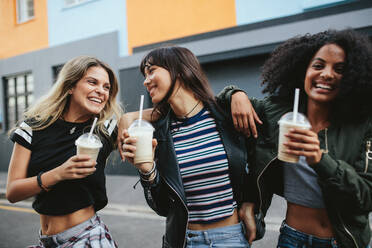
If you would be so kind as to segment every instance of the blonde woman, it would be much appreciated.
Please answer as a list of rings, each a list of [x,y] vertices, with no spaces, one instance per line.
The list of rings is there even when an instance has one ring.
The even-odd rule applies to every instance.
[[[104,63],[93,57],[85,56],[79,56],[67,62],[60,72],[56,83],[48,94],[42,98],[24,114],[24,121],[16,128],[11,131],[10,138],[14,143],[13,153],[9,165],[6,197],[12,203],[34,196],[33,209],[40,214],[41,227],[39,236],[40,242],[39,247],[117,247],[107,228],[95,213],[107,204],[104,169],[107,158],[116,145],[116,139],[117,133],[116,122],[120,117],[122,111],[116,101],[116,96],[118,92],[118,82],[112,69]],[[95,132],[100,138],[103,144],[96,161],[85,155],[76,155],[76,150],[74,142],[82,133],[88,132],[92,124],[94,117],[98,118]]]

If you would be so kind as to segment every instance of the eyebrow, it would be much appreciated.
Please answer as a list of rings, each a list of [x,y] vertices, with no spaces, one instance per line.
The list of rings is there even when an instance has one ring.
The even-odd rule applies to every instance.
[[[318,58],[314,58],[311,62],[313,62],[317,60],[318,60],[324,63],[326,62],[324,59],[317,57]],[[347,62],[343,61],[341,62],[334,63],[337,64],[344,64]]]
[[[91,76],[85,76],[85,79],[94,79],[92,80],[99,82],[97,81],[100,81],[95,78]],[[111,87],[111,82],[109,81],[105,81],[104,84],[109,84]]]
[[[320,62],[324,62],[326,61],[321,58],[314,58],[313,60],[312,58],[312,62],[318,60],[322,61]]]

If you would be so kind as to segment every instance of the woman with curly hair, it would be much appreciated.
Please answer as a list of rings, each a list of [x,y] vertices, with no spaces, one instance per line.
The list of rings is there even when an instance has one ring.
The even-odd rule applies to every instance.
[[[264,89],[270,95],[263,100],[250,99],[263,123],[258,129],[253,170],[259,190],[259,204],[255,206],[257,210],[266,213],[274,193],[283,196],[287,202],[286,217],[281,226],[278,247],[338,247],[347,248],[369,247],[371,232],[368,215],[372,208],[372,154],[371,150],[372,134],[372,102],[369,98],[372,94],[372,47],[368,38],[352,30],[331,30],[315,34],[294,37],[276,48],[264,65],[262,74]],[[302,93],[300,97],[300,111],[306,115],[312,126],[311,130],[306,130],[294,128],[287,134],[286,153],[301,156],[297,164],[282,162],[277,159],[278,141],[278,122],[282,115],[292,110],[295,88],[300,88]],[[222,94],[226,100],[231,99],[231,104],[248,102],[247,96],[234,87],[228,87]]]
[[[42,98],[23,114],[25,118],[19,125],[11,131],[10,138],[14,143],[13,151],[9,165],[6,198],[13,203],[35,196],[32,206],[40,216],[40,231],[39,235],[40,245],[31,247],[117,247],[107,228],[96,213],[107,205],[107,200],[104,171],[107,158],[116,146],[117,129],[116,124],[122,113],[121,109],[117,102],[116,97],[119,89],[117,80],[113,71],[108,65],[93,57],[87,56],[79,56],[68,61],[63,67],[59,73],[57,81],[48,94]],[[76,155],[75,141],[81,134],[90,130],[95,116],[98,120],[95,131],[103,144],[96,160],[88,155],[81,154]]]

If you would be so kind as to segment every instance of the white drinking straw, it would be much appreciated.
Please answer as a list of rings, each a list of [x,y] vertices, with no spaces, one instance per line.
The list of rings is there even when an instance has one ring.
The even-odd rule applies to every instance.
[[[95,117],[94,121],[90,130],[88,137],[88,139],[90,139],[92,135],[94,128],[97,122],[97,117]]]
[[[293,122],[295,123],[297,120],[298,109],[299,99],[299,88],[296,88],[295,91],[294,107],[293,108]]]
[[[144,95],[141,95],[140,104],[139,117],[139,121],[138,125],[141,126],[142,115],[143,109]]]

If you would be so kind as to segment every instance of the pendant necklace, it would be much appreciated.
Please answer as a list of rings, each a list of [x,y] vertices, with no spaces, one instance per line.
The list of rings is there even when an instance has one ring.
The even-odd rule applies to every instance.
[[[189,114],[192,113],[199,104],[201,101],[199,100],[196,104],[188,113],[181,117],[181,118],[186,119],[187,119]]]
[[[75,131],[76,127],[75,126],[70,129],[70,134],[73,134]]]
[[[76,130],[76,126],[73,126],[69,131],[70,135],[72,135],[75,131]],[[64,122],[67,122],[64,117],[63,114],[61,117]]]

